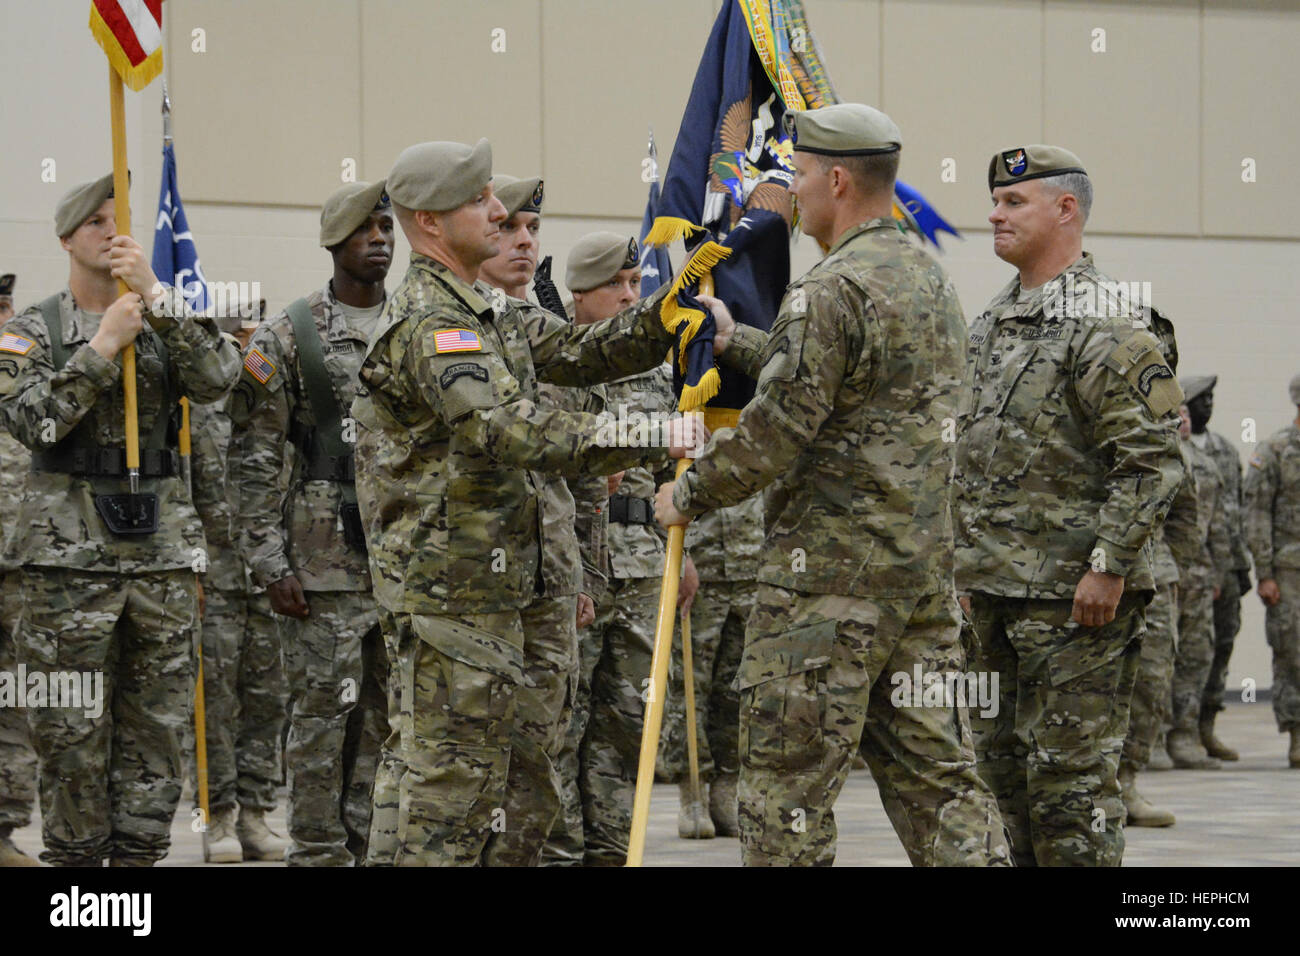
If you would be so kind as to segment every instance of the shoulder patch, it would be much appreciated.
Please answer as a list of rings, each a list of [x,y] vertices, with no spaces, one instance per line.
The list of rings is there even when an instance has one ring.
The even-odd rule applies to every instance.
[[[1154,416],[1161,417],[1176,409],[1184,401],[1184,393],[1160,349],[1158,341],[1150,333],[1142,331],[1134,334],[1114,348],[1105,360],[1104,364],[1123,377],[1136,392]]]
[[[13,333],[5,333],[0,336],[0,351],[21,355],[26,355],[35,345],[35,341]]]
[[[244,369],[261,384],[265,385],[276,372],[276,368],[258,348],[252,348],[244,359]]]
[[[489,380],[488,370],[477,362],[465,362],[448,366],[439,377],[439,384],[445,391],[459,378],[467,376],[486,384]]]
[[[435,332],[434,337],[435,350],[436,354],[442,354],[458,352],[481,351],[482,347],[479,337],[475,332],[464,329],[449,329]]]

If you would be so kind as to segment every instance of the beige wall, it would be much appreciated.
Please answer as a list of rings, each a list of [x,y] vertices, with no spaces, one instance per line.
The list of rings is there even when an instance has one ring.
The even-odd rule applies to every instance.
[[[1295,93],[1300,83],[1300,1],[805,0],[811,20],[841,98],[878,104],[898,121],[906,138],[902,174],[967,233],[946,243],[941,258],[954,277],[969,315],[978,312],[1010,273],[989,251],[985,178],[989,155],[1002,148],[1048,139],[1075,148],[1092,173],[1097,191],[1088,247],[1115,278],[1151,282],[1155,301],[1177,321],[1185,371],[1220,374],[1214,425],[1248,454],[1240,422],[1251,417],[1263,437],[1289,420],[1284,382],[1300,368],[1300,193],[1290,181],[1300,141]],[[499,171],[546,177],[548,215],[542,239],[560,277],[571,243],[591,229],[637,230],[647,188],[640,177],[647,126],[653,126],[665,165],[717,0],[220,0],[171,0],[166,6],[167,62],[183,197],[209,278],[259,283],[274,308],[326,281],[330,259],[316,244],[318,203],[340,183],[345,161],[354,160],[358,179],[381,178],[404,145],[426,139],[491,139]],[[0,183],[0,271],[17,271],[20,306],[60,286],[67,262],[51,232],[53,203],[70,186],[109,169],[106,66],[85,25],[86,3],[0,0],[5,28],[0,34]],[[160,172],[160,85],[126,97],[135,230],[149,246]],[[1271,682],[1258,602],[1249,597],[1231,678]],[[807,239],[794,250],[796,275],[817,258]],[[57,182],[40,181],[45,158],[56,160]],[[1245,158],[1255,160],[1256,182],[1241,181]],[[944,160],[955,161],[956,182],[940,179]],[[203,29],[207,52],[192,51],[195,29]],[[407,252],[401,240],[392,279],[395,285]],[[504,52],[491,51],[495,29],[504,30]],[[1105,52],[1094,52],[1095,30],[1105,30]]]

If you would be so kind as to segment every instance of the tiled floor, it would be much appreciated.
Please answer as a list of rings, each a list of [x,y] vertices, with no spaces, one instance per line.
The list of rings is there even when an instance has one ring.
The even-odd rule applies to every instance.
[[[1255,703],[1230,706],[1218,723],[1220,738],[1241,752],[1241,761],[1222,770],[1150,772],[1139,778],[1142,790],[1154,804],[1173,810],[1179,820],[1175,827],[1163,830],[1128,828],[1125,866],[1175,865],[1179,866],[1216,865],[1239,866],[1300,865],[1300,770],[1288,769],[1286,758],[1287,737],[1277,733],[1269,704]],[[838,865],[907,866],[907,861],[882,810],[869,773],[853,773],[836,807],[839,836]],[[676,788],[660,785],[654,790],[645,859],[647,866],[739,866],[739,849],[737,840],[686,841],[676,838]],[[196,866],[202,859],[200,836],[191,830],[189,813],[178,813],[173,826],[171,853],[162,866]],[[15,834],[16,844],[32,855],[40,850],[39,822]],[[272,827],[283,834],[283,805],[272,817]]]

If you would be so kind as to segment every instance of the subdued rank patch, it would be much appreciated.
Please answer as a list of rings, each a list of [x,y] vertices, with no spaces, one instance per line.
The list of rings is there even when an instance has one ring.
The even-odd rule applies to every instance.
[[[437,354],[481,350],[481,343],[477,334],[469,330],[461,329],[450,329],[436,332],[434,338],[435,349]]]
[[[1023,148],[1006,151],[1001,155],[1008,174],[1015,176],[1021,175],[1025,170],[1027,166],[1026,154]]]
[[[485,383],[489,381],[488,370],[481,365],[476,363],[460,363],[448,367],[440,374],[439,383],[443,389],[447,389],[459,378],[467,376]]]
[[[259,349],[253,348],[245,358],[244,367],[259,383],[265,385],[275,373],[276,368]]]
[[[1154,380],[1173,378],[1173,373],[1168,367],[1162,364],[1152,364],[1143,369],[1139,375],[1138,382],[1138,387],[1144,396],[1150,396]]]
[[[34,341],[13,333],[4,333],[0,338],[0,351],[8,352],[20,355],[25,355],[36,345]]]

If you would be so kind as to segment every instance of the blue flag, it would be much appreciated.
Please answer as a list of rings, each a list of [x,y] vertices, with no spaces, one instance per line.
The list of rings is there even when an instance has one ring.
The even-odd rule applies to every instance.
[[[649,296],[664,283],[672,281],[673,273],[671,262],[667,249],[662,246],[646,246],[645,240],[657,215],[660,195],[657,177],[651,184],[639,236],[641,251],[640,267],[642,271],[642,279],[640,291],[643,298]]]
[[[203,312],[209,308],[211,300],[194,241],[185,216],[178,187],[176,165],[172,143],[165,143],[163,153],[163,170],[152,257],[152,269],[161,282],[171,284],[182,291],[188,308],[196,312]]]

